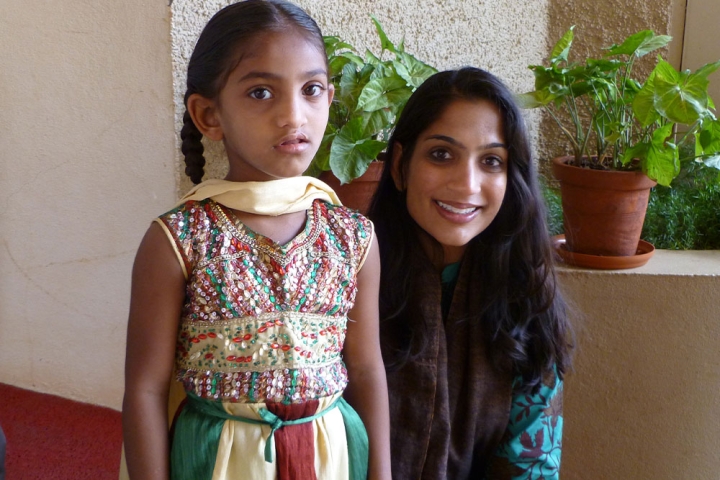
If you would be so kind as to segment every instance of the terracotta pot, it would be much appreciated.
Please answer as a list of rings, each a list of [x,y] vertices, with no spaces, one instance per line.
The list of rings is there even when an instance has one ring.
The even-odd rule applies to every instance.
[[[341,201],[345,206],[359,210],[361,213],[366,214],[373,196],[377,188],[384,166],[384,162],[378,160],[370,163],[366,172],[361,176],[353,180],[349,183],[341,185],[339,179],[330,171],[323,172],[318,178],[328,184],[337,194]]]
[[[637,251],[648,202],[650,190],[656,183],[640,172],[606,171],[589,169],[566,165],[573,157],[567,156],[553,159],[553,173],[560,183],[565,231],[566,247],[569,251],[592,255],[626,256],[635,255]]]

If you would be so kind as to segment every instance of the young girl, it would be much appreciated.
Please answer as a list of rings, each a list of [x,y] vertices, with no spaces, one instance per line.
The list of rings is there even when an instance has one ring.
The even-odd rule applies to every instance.
[[[392,469],[396,479],[521,479],[557,478],[560,466],[562,419],[562,379],[569,366],[568,324],[563,301],[556,289],[552,253],[534,167],[521,116],[508,89],[495,77],[475,67],[435,74],[411,96],[391,136],[385,168],[370,211],[381,246],[381,341],[388,372],[391,419]]]
[[[142,241],[135,261],[128,331],[123,425],[128,472],[132,479],[342,479],[389,478],[389,434],[386,384],[378,337],[379,256],[372,224],[358,213],[340,206],[333,192],[321,182],[302,176],[321,143],[333,95],[322,36],[315,22],[300,8],[280,0],[250,0],[222,8],[204,28],[188,65],[185,124],[182,135],[188,175],[198,184],[203,176],[202,136],[224,143],[229,162],[227,179],[203,182],[186,195],[179,206],[155,220]],[[176,417],[169,441],[167,415],[169,380],[174,369],[187,397]]]

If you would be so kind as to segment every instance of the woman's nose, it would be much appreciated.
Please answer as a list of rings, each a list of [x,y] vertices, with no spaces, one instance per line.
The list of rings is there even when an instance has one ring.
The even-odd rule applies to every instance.
[[[469,160],[457,163],[453,169],[450,187],[459,192],[465,194],[475,194],[481,191],[482,173],[476,164],[475,160],[469,158]]]

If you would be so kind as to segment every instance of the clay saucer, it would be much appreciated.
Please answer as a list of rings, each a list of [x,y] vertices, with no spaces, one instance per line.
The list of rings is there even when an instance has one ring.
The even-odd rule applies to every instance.
[[[646,264],[650,258],[654,253],[655,249],[653,245],[643,240],[639,241],[638,247],[635,255],[627,256],[610,256],[583,254],[570,251],[566,249],[565,235],[555,235],[552,239],[554,249],[562,259],[564,263],[580,267],[596,269],[624,269],[635,268]]]

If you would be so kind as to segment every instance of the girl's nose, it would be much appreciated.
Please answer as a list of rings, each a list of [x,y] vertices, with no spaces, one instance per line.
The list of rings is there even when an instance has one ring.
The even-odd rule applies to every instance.
[[[279,104],[278,123],[280,127],[298,128],[306,123],[307,118],[303,103],[302,95],[292,95],[287,97]]]

